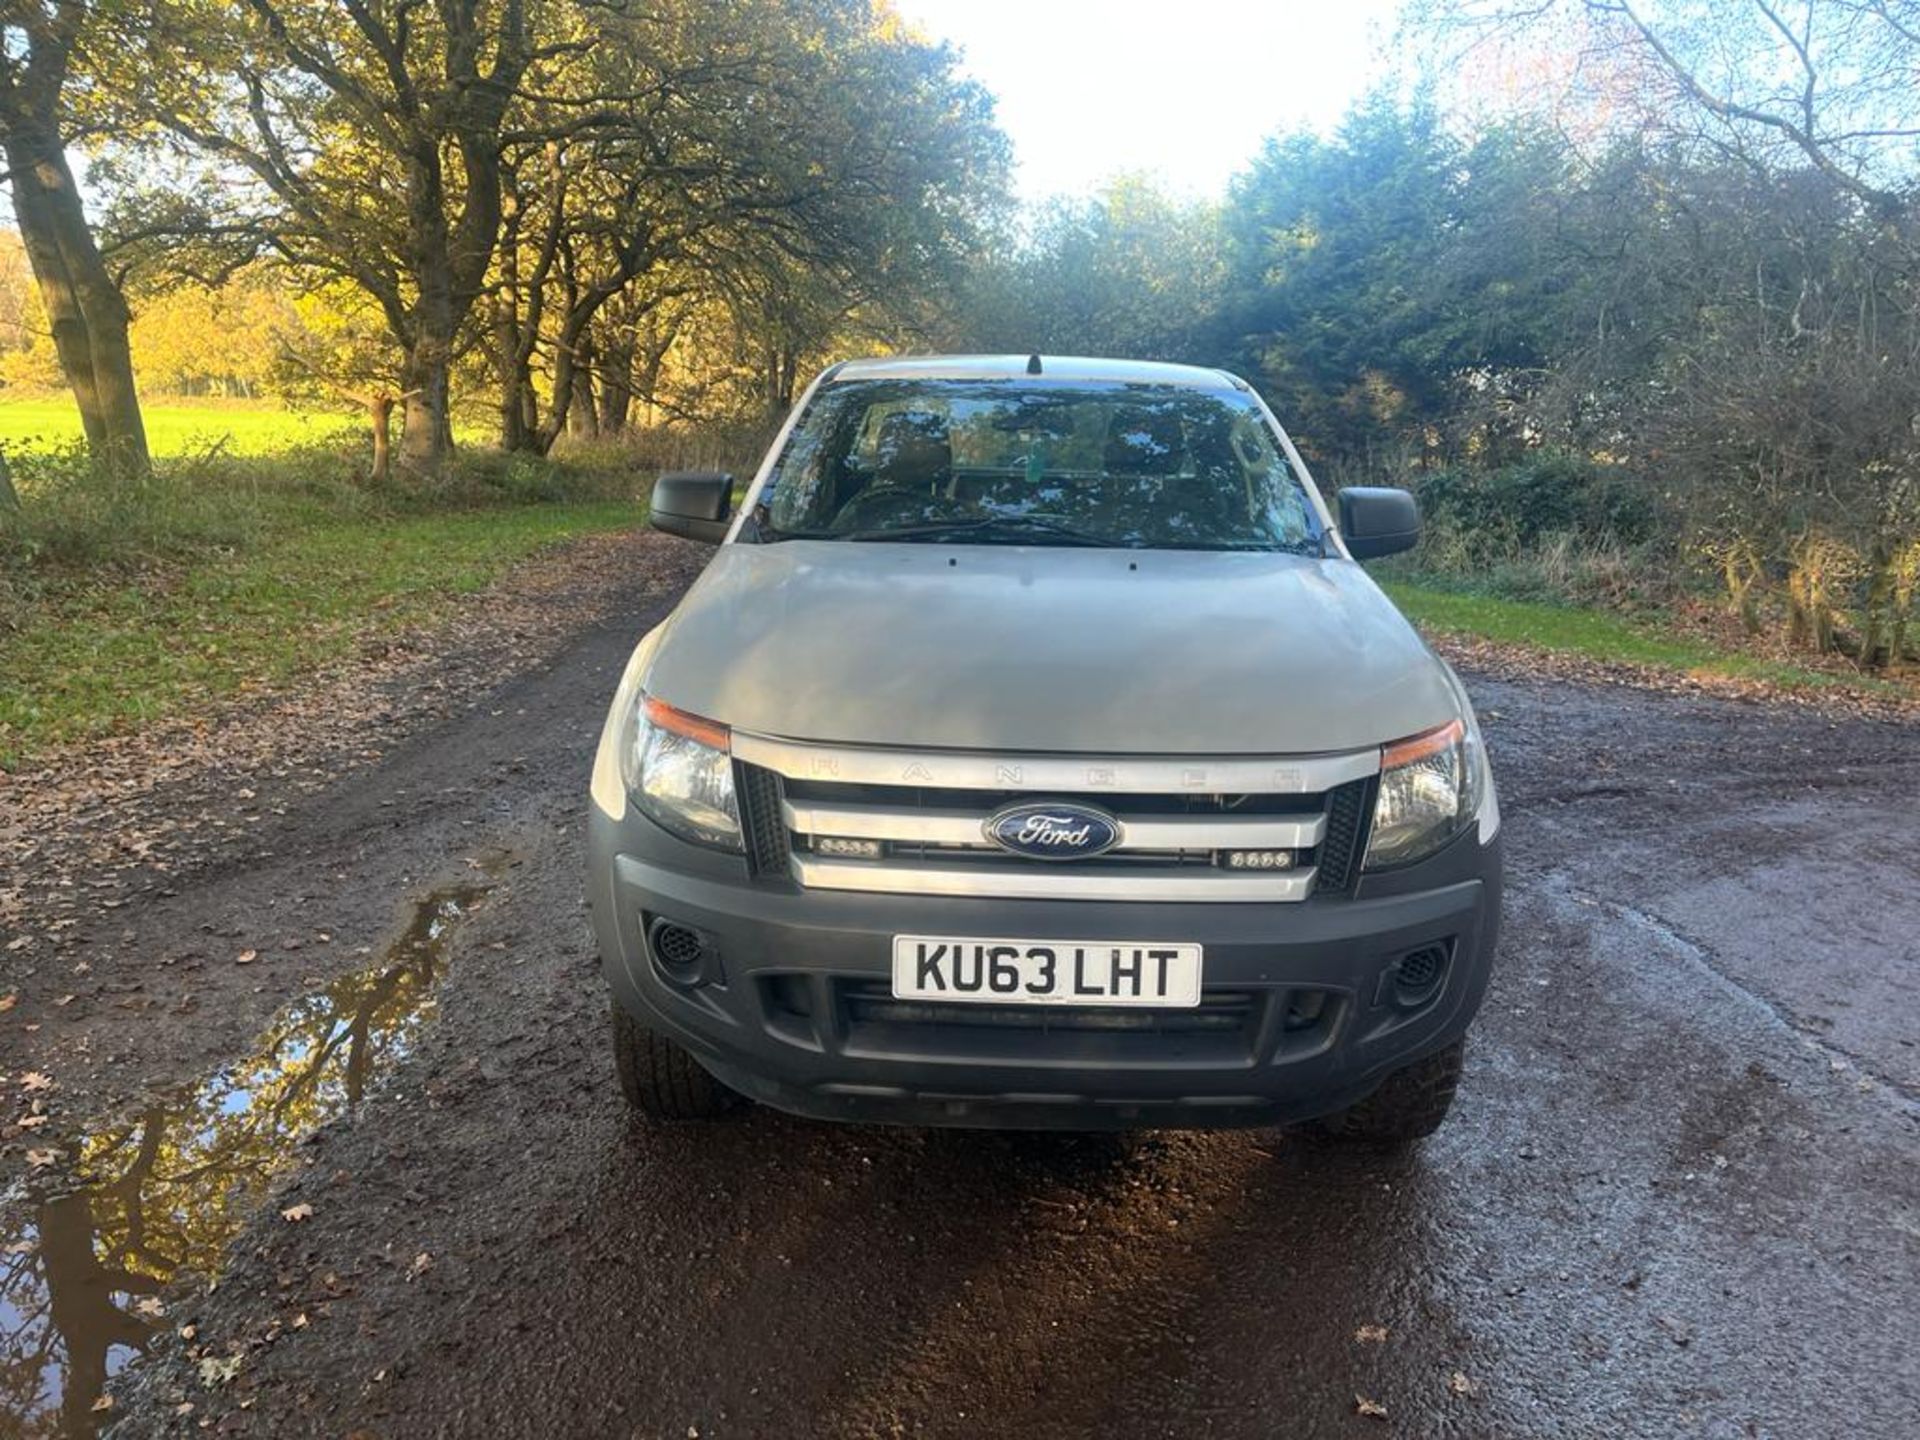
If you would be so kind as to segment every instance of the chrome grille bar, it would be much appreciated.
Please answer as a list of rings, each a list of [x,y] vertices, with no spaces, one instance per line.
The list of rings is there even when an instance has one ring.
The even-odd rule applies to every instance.
[[[1228,871],[1202,867],[1158,872],[1152,870],[1102,871],[1071,864],[1037,864],[1024,868],[926,863],[904,864],[833,860],[796,852],[791,860],[793,879],[810,889],[1023,899],[1108,899],[1148,901],[1292,902],[1305,899],[1312,889],[1314,871]]]
[[[1215,812],[1178,815],[1118,815],[1123,835],[1116,850],[1308,849],[1319,844],[1327,827],[1324,813],[1288,817]],[[783,814],[788,828],[794,833],[944,845],[978,845],[984,842],[983,826],[987,817],[983,812],[951,809],[917,809],[790,800],[784,802]]]

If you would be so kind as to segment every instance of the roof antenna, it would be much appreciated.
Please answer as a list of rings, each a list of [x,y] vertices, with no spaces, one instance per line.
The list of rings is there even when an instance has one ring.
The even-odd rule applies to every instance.
[[[1037,376],[1043,374],[1041,357],[1037,352],[1029,356],[1025,372],[1029,375]]]

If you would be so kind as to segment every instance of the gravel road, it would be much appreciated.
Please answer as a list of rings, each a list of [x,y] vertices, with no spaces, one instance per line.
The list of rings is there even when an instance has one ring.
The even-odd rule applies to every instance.
[[[1370,1436],[1907,1436],[1920,1412],[1920,726],[1692,695],[1468,673],[1503,788],[1509,877],[1504,946],[1453,1121],[1408,1157],[1355,1154],[1275,1132],[1071,1137],[829,1127],[758,1111],[705,1130],[635,1127],[615,1096],[581,881],[587,757],[625,653],[669,597],[635,602],[544,661],[313,793],[259,781],[262,821],[236,853],[144,885],[82,925],[58,963],[23,972],[7,1046],[6,1202],[0,1208],[0,1434],[343,1436]]]

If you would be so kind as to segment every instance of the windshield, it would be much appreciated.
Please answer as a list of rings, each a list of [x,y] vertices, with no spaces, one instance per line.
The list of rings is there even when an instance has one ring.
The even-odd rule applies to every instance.
[[[761,540],[812,539],[1085,545],[1127,548],[1287,550],[1318,553],[1320,528],[1306,493],[1251,395],[1174,386],[1015,381],[873,381],[822,386],[794,429],[742,538]]]

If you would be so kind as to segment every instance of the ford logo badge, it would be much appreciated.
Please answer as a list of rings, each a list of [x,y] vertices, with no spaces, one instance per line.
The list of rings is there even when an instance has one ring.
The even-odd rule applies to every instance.
[[[996,812],[984,822],[986,839],[1014,854],[1044,860],[1075,860],[1096,857],[1115,847],[1121,839],[1121,825],[1113,816],[1093,807],[1072,803],[1015,803]]]

